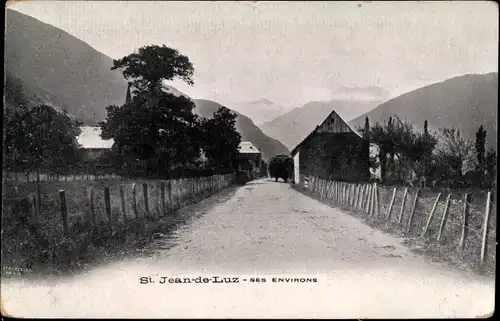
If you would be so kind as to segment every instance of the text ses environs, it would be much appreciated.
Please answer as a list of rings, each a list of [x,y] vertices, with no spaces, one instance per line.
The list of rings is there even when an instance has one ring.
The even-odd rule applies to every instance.
[[[272,277],[268,278],[262,277],[252,277],[248,278],[236,277],[224,277],[218,276],[204,277],[200,276],[196,277],[177,277],[159,276],[155,277],[149,276],[144,276],[139,278],[140,284],[188,284],[192,283],[199,284],[209,284],[232,283],[303,283],[314,283],[318,282],[318,279],[314,277]]]

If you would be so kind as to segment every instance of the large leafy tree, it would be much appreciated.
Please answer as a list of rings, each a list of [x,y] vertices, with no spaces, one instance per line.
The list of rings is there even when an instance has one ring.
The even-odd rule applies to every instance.
[[[181,54],[175,49],[170,48],[164,45],[162,46],[152,45],[139,48],[137,52],[124,57],[118,60],[114,60],[112,70],[121,69],[126,80],[131,80],[131,84],[137,91],[150,92],[152,88],[160,86],[162,81],[168,81],[180,78],[190,85],[194,84],[193,78],[194,72],[193,66],[188,57]]]
[[[115,164],[130,173],[137,164],[145,165],[147,175],[159,175],[181,166],[188,166],[194,163],[199,156],[202,144],[200,140],[200,121],[192,111],[195,106],[193,101],[183,96],[176,96],[171,93],[163,86],[163,82],[180,78],[192,86],[194,69],[188,58],[176,50],[163,46],[146,46],[141,48],[136,52],[115,61],[112,69],[120,69],[133,90],[133,97],[128,97],[126,103],[122,106],[111,106],[107,107],[108,114],[105,122],[100,123],[102,130],[102,137],[106,139],[114,139]]]
[[[217,168],[236,168],[238,160],[239,152],[238,148],[241,142],[241,136],[236,129],[236,121],[237,115],[231,112],[231,110],[225,107],[220,107],[214,114],[212,118],[203,120],[203,149],[206,155],[211,161],[212,165]]]
[[[5,164],[8,168],[30,172],[36,172],[47,171],[59,174],[64,172],[77,165],[80,160],[79,145],[76,138],[81,132],[80,128],[81,122],[74,120],[65,112],[56,111],[53,107],[45,105],[39,105],[31,109],[23,108],[10,108],[6,110],[4,123],[5,129]]]

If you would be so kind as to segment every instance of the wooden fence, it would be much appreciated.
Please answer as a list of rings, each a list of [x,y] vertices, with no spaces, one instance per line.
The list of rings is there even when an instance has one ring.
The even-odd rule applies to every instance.
[[[403,232],[406,236],[426,239],[441,245],[447,245],[449,250],[455,250],[461,253],[469,253],[482,267],[488,257],[494,265],[496,241],[496,202],[491,191],[476,193],[466,193],[462,195],[455,193],[432,193],[425,189],[401,187],[393,187],[379,186],[375,183],[362,183],[358,184],[327,180],[316,177],[308,177],[303,188],[320,199],[328,200],[341,207],[360,212],[377,222],[393,227]]]
[[[216,175],[207,177],[176,179],[162,181],[158,180],[146,181],[124,184],[119,181],[115,185],[109,186],[104,185],[96,186],[83,186],[60,190],[50,193],[42,193],[40,184],[36,184],[36,191],[16,199],[3,199],[7,205],[3,207],[4,216],[17,216],[19,211],[28,212],[28,215],[36,221],[42,219],[50,221],[49,217],[58,217],[57,221],[52,220],[52,224],[56,225],[61,232],[68,233],[72,224],[78,220],[90,221],[94,225],[98,225],[104,221],[110,224],[114,222],[126,223],[130,220],[144,217],[156,219],[184,206],[198,201],[229,186],[235,181],[236,175],[232,174]],[[29,208],[19,207],[19,204],[28,204]]]

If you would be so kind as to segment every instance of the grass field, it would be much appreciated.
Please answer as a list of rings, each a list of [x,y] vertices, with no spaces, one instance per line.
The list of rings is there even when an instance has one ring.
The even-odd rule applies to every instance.
[[[173,212],[180,208],[200,200],[230,185],[234,178],[230,175],[213,176],[210,186],[208,178],[162,181],[165,185],[165,207],[163,205],[159,180],[135,180],[111,179],[90,181],[46,182],[38,184],[32,183],[6,182],[3,186],[2,219],[2,265],[34,269],[39,268],[60,271],[77,266],[82,262],[90,260],[99,253],[104,253],[129,242],[133,243],[142,242],[150,237],[159,228],[166,230],[177,220]],[[61,189],[65,191],[68,232],[64,233],[60,193]],[[109,187],[110,205],[110,218],[105,208],[104,190]],[[134,210],[133,191],[134,183],[136,187],[136,199],[137,217]],[[122,207],[120,187],[123,183],[125,212]],[[142,183],[147,183],[147,205]],[[93,212],[91,202],[91,188],[93,192]],[[171,193],[168,192],[167,181],[171,186]],[[160,217],[163,225],[158,225]],[[40,196],[38,200],[38,188]]]

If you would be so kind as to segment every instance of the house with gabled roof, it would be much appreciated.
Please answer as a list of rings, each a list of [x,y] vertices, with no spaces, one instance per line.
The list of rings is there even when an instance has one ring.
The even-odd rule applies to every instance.
[[[262,159],[261,151],[250,142],[248,141],[242,141],[239,145],[239,154],[241,159],[244,160],[248,161],[252,168],[252,171],[257,172],[259,172]]]
[[[355,182],[369,181],[370,177],[370,143],[354,130],[333,110],[327,118],[319,125],[291,151],[291,155],[294,160],[294,171],[295,183],[303,186],[305,178],[312,176],[338,181]]]

